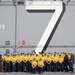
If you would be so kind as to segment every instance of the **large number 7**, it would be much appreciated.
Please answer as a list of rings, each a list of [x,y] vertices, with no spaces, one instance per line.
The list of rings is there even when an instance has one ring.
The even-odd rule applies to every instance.
[[[42,52],[45,48],[47,45],[48,40],[51,36],[53,30],[58,20],[63,12],[63,2],[61,1],[43,1],[45,2],[41,1],[33,1],[33,2],[29,4],[29,2],[26,2],[26,9],[29,10],[54,10],[55,11],[50,21],[49,22],[49,23],[42,36],[35,50],[36,52],[37,53]],[[41,46],[41,47],[40,48],[40,46]]]

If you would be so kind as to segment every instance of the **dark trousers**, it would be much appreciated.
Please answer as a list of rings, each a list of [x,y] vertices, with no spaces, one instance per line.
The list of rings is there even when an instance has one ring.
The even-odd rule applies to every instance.
[[[6,62],[5,65],[5,72],[10,72],[10,62]]]
[[[12,72],[16,72],[16,63],[12,63]]]
[[[10,60],[10,72],[12,72],[12,62]]]
[[[51,65],[51,71],[55,70],[53,69],[54,67],[53,66],[54,62],[52,60]]]
[[[3,61],[3,69],[5,73],[5,67],[6,61]]]
[[[38,71],[39,73],[43,73],[43,67],[38,67]]]
[[[39,72],[39,68],[37,64],[36,68],[36,72]],[[44,69],[43,70],[44,72]]]
[[[26,65],[26,72],[29,72],[29,62],[27,60]]]
[[[26,72],[26,62],[23,62],[23,72]]]
[[[51,71],[51,63],[48,64],[47,62],[47,71]]]
[[[32,73],[36,73],[36,67],[34,68],[32,68]]]
[[[23,61],[21,61],[20,64],[20,71],[23,72]]]
[[[59,63],[59,71],[63,72],[64,70],[64,64],[63,63]]]
[[[29,64],[29,72],[32,72],[32,67],[30,61]]]
[[[16,65],[16,72],[20,72],[20,63],[17,62]]]
[[[69,66],[68,63],[64,63],[64,68],[67,73],[69,71],[68,66]]]
[[[72,61],[70,64],[70,71],[73,72],[74,72],[74,68],[72,67],[74,67],[74,63]]]
[[[44,63],[43,72],[46,71],[47,71],[47,64],[45,60]]]
[[[2,61],[0,61],[0,72],[2,72]]]
[[[53,63],[53,66],[54,72],[57,72],[58,67],[58,63],[56,62],[57,63]]]

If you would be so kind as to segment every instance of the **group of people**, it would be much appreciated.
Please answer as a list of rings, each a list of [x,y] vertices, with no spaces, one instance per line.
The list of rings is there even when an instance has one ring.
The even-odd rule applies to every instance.
[[[26,53],[28,54],[23,53],[11,54],[12,55],[6,54],[4,54],[3,58],[2,56],[3,68],[4,72],[25,72],[36,73],[51,72],[59,72],[57,71],[62,72],[66,72],[71,71],[73,74],[74,70],[74,67],[73,69],[74,65],[74,54],[70,53],[61,52],[60,54],[56,52],[52,53],[50,53],[50,52],[46,54],[47,53],[42,53],[36,54],[35,52],[33,53]]]

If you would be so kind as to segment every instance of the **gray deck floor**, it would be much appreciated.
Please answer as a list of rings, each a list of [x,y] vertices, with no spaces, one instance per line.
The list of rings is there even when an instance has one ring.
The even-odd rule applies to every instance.
[[[10,73],[6,73],[0,72],[0,75],[75,75],[75,73],[65,72],[61,73],[63,72],[45,72],[42,74],[36,74],[24,73],[14,73],[16,72]]]

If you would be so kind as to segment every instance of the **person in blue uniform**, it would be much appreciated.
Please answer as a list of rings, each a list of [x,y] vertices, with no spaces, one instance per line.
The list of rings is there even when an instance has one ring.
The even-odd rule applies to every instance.
[[[68,70],[69,62],[69,61],[67,53],[65,53],[64,62],[64,67],[66,72],[70,71]]]
[[[73,74],[74,72],[74,57],[75,59],[74,54],[71,54],[71,57],[69,62],[70,64],[70,70]]]

